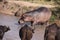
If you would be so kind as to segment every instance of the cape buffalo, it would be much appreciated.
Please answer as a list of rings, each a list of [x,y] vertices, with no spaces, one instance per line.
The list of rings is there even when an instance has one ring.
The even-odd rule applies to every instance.
[[[35,25],[37,23],[43,23],[47,22],[50,18],[52,13],[51,12],[49,8],[43,7],[41,7],[32,11],[27,12],[23,14],[22,15],[19,20],[18,22],[19,24],[21,23],[28,22],[26,21],[31,22],[31,25]]]
[[[56,23],[54,23],[52,24],[47,27],[46,27],[44,36],[44,40],[56,40],[57,39],[56,35],[57,37],[57,32],[59,28],[58,27]]]
[[[0,25],[0,40],[2,40],[3,37],[5,32],[6,32],[11,29],[9,27]]]
[[[22,40],[31,40],[32,36],[33,36],[34,30],[27,25],[24,25],[19,31],[19,35],[21,39]]]

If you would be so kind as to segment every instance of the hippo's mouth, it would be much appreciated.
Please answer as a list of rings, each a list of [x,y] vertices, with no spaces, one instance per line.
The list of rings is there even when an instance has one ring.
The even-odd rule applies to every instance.
[[[22,20],[20,20],[20,23],[24,23],[24,21]]]

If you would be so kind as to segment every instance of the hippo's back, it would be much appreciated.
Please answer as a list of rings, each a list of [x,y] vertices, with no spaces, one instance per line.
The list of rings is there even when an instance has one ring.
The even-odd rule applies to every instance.
[[[50,19],[52,13],[51,12],[49,9],[44,9],[38,12],[35,12],[35,14],[33,16],[35,20],[42,22],[44,22]]]
[[[32,11],[26,12],[27,15],[31,15],[34,19],[36,22],[36,20],[42,22],[44,22],[50,19],[52,13],[51,12],[49,8],[43,7],[41,7],[37,9]]]

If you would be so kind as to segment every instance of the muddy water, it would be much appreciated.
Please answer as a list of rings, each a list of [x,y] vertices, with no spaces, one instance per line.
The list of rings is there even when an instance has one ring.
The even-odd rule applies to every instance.
[[[5,34],[3,38],[3,40],[21,40],[19,37],[19,29],[21,28],[21,24],[20,26],[17,22],[19,18],[18,18],[14,16],[7,15],[3,14],[0,14],[0,25],[4,25],[9,26],[11,30],[5,33]],[[33,35],[32,39],[30,40],[44,40],[44,33],[45,27],[38,26],[34,26],[36,27],[35,32]]]

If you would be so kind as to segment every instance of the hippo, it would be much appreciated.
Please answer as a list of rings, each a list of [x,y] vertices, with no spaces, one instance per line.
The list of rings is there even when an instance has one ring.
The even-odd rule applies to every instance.
[[[5,33],[6,32],[9,30],[10,30],[10,28],[6,26],[0,25],[0,40],[2,40]]]
[[[18,21],[19,24],[26,22],[31,22],[31,25],[34,25],[38,23],[42,24],[47,23],[50,18],[52,13],[51,12],[49,8],[44,7],[40,7],[40,8],[30,11],[27,12],[21,15],[20,19]]]
[[[19,31],[19,36],[21,39],[22,40],[31,40],[32,37],[34,32],[34,29],[30,28],[28,25],[24,25]]]
[[[57,38],[57,32],[59,28],[56,23],[54,23],[46,27],[44,36],[44,40],[56,40]]]

